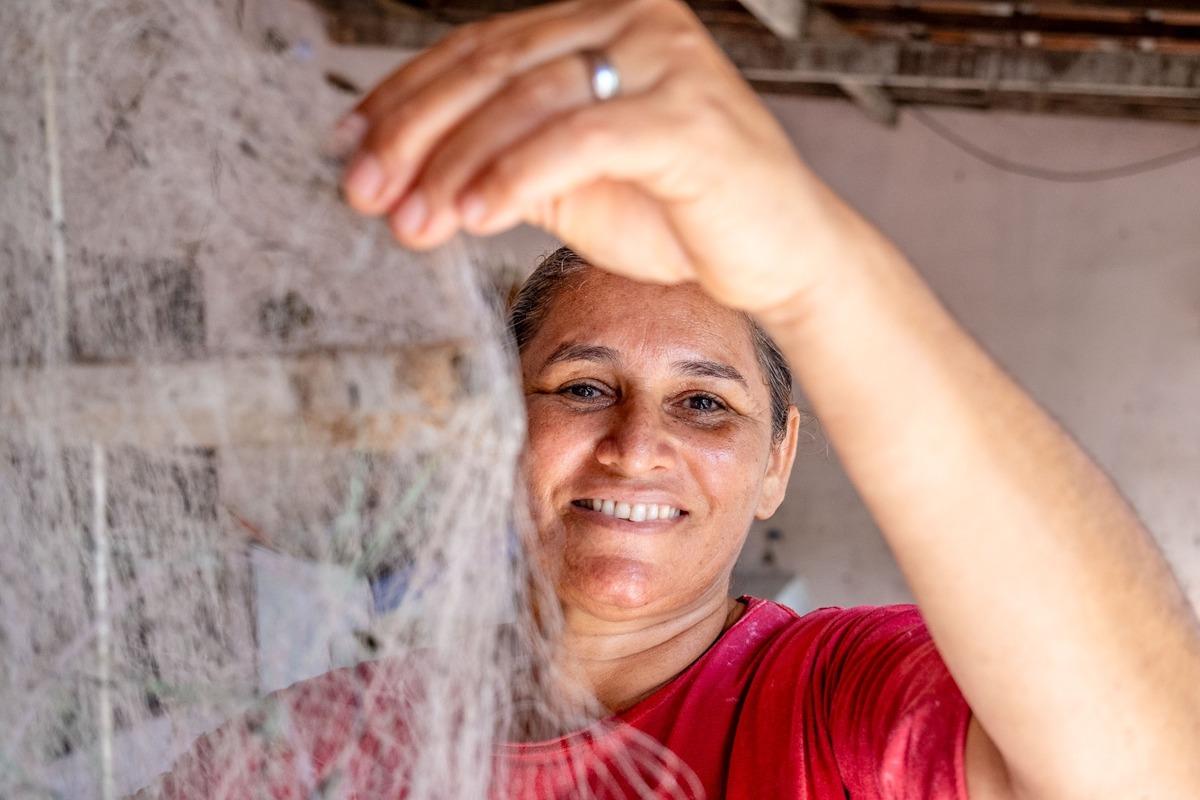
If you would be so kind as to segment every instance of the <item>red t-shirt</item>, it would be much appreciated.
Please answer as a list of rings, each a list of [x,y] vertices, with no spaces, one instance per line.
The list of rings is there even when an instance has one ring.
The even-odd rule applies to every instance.
[[[700,658],[664,687],[599,727],[550,741],[503,745],[496,757],[506,775],[502,796],[518,798],[582,797],[581,783],[590,787],[589,797],[802,798],[812,800],[966,800],[963,754],[970,710],[936,650],[915,606],[826,608],[801,616],[771,601],[745,597],[749,608]],[[161,783],[161,796],[168,798],[305,798],[317,796],[380,800],[403,798],[403,677],[385,675],[389,665],[377,662],[329,673],[278,692],[267,709],[202,738]],[[286,736],[262,736],[273,726],[286,726]],[[638,747],[647,737],[667,747]]]

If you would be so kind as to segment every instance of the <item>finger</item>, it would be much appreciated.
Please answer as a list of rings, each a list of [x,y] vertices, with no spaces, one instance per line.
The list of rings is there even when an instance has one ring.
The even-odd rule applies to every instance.
[[[622,17],[606,6],[590,2],[574,15],[548,18],[482,44],[411,95],[400,99],[395,107],[382,109],[369,131],[364,149],[348,169],[345,188],[350,203],[364,213],[381,213],[402,194],[435,141],[478,105],[500,89],[512,76],[570,51],[609,40],[620,26]]]
[[[389,215],[389,221],[397,238],[409,245],[422,248],[435,246],[451,236],[458,227],[456,201],[458,193],[475,174],[501,152],[527,136],[555,116],[582,106],[591,100],[581,57],[571,53],[535,68],[517,77],[481,106],[437,144],[405,198]]]
[[[460,26],[431,47],[411,59],[378,85],[356,105],[354,111],[371,120],[413,94],[486,43],[498,40],[545,21],[575,13],[586,0],[570,0],[565,2],[547,4],[495,16],[483,21]]]
[[[384,112],[368,133],[363,151],[354,159],[345,181],[346,196],[353,206],[364,213],[379,214],[391,206],[404,191],[437,140],[506,84],[514,76],[570,52],[603,45],[618,35],[631,11],[630,3],[614,5],[587,4],[579,14],[547,20],[519,33],[486,44],[396,106]]]
[[[588,64],[581,54],[573,53],[517,76],[499,93],[479,108],[437,145],[406,198],[391,216],[392,227],[398,238],[411,246],[431,247],[446,241],[460,225],[455,201],[460,192],[477,173],[499,155],[555,118],[593,102],[588,81]],[[621,73],[637,75],[639,84],[656,82],[663,69],[660,59],[637,37],[622,36],[607,49],[608,56]],[[429,216],[424,220],[412,211],[419,206]]]
[[[600,180],[661,181],[664,171],[672,166],[673,139],[661,133],[672,128],[671,122],[662,120],[655,96],[648,94],[590,105],[551,123],[498,157],[471,183],[458,200],[458,212],[465,228],[475,235],[489,235],[512,226],[529,214],[534,206]]]

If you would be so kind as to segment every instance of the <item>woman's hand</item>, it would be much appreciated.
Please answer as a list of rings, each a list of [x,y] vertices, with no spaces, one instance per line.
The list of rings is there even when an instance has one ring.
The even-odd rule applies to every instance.
[[[366,130],[361,149],[347,170],[344,189],[351,206],[367,214],[386,214],[394,234],[407,246],[424,249],[442,244],[461,228],[478,235],[494,234],[524,221],[542,227],[600,266],[639,280],[666,282],[697,281],[721,303],[758,312],[803,293],[833,263],[856,219],[800,162],[782,129],[686,6],[675,0],[571,0],[467,25],[402,67],[375,88],[343,125]],[[602,50],[621,76],[620,95],[598,103],[591,94],[586,50]]]

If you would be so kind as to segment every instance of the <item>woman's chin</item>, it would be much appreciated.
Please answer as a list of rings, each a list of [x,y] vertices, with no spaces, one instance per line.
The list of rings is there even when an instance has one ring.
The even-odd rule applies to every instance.
[[[662,595],[660,570],[653,565],[627,557],[594,555],[577,559],[568,559],[560,578],[559,596],[570,604],[577,605],[597,616],[644,608]]]

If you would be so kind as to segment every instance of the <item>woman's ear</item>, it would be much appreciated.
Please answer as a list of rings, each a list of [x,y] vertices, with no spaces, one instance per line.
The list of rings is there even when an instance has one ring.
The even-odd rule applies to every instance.
[[[756,519],[764,520],[773,515],[783,500],[786,492],[796,452],[800,419],[799,411],[794,404],[789,407],[785,434],[779,442],[773,444],[755,515]]]

